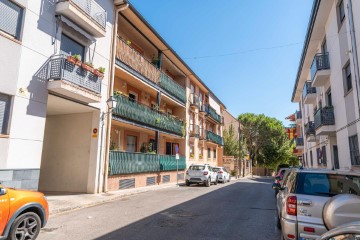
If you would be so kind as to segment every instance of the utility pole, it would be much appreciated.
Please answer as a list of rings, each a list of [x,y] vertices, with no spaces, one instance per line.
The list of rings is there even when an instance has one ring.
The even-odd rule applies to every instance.
[[[243,165],[242,159],[241,138],[241,124],[239,120],[238,121],[239,125],[238,130],[238,136],[239,150],[238,163],[237,163],[239,175],[239,176],[243,175],[241,173],[241,169],[243,169],[242,165]],[[239,158],[240,160],[241,166],[239,166]]]

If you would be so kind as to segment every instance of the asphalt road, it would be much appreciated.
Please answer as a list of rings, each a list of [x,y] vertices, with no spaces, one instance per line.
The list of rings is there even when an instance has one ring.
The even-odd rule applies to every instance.
[[[103,240],[107,239],[132,240],[159,240],[166,239],[187,240],[191,239],[202,240],[236,239],[253,240],[280,240],[280,233],[275,226],[275,200],[273,191],[271,187],[271,179],[255,178],[254,180],[246,179],[224,184],[213,185],[209,188],[195,185],[188,187],[173,187],[135,195],[100,205],[52,217],[39,236],[38,240],[75,240],[90,239]]]

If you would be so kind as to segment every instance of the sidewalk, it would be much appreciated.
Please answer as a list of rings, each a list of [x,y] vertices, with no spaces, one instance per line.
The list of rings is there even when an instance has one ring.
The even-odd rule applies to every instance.
[[[49,205],[49,209],[50,215],[54,215],[71,211],[88,207],[119,199],[128,196],[136,194],[168,188],[173,188],[177,187],[176,183],[167,183],[169,184],[164,184],[146,187],[115,191],[106,193],[94,194],[68,194],[60,193],[62,194],[54,193],[49,193],[45,194],[48,200]],[[243,179],[249,178],[251,176],[247,176],[245,178],[235,179],[231,181],[237,181]],[[183,182],[179,184],[184,184]]]

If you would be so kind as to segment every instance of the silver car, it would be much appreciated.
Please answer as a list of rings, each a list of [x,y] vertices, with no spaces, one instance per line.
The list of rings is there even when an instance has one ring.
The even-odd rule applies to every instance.
[[[231,178],[231,176],[227,170],[225,169],[227,168],[221,167],[213,167],[213,170],[217,172],[218,181],[223,183],[230,182]]]
[[[328,231],[323,219],[323,210],[327,202],[333,197],[339,194],[346,193],[360,196],[360,172],[347,171],[345,172],[328,170],[310,169],[293,169],[287,176],[281,185],[273,186],[279,190],[277,197],[277,208],[278,226],[281,227],[283,238],[287,240],[308,239],[316,239]]]

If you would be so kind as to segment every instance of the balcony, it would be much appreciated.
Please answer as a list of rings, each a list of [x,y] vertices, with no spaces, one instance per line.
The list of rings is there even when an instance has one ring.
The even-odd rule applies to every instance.
[[[171,96],[177,100],[184,104],[186,103],[186,89],[180,85],[170,77],[159,69],[148,60],[144,56],[134,49],[121,38],[117,38],[117,46],[116,57],[118,61],[121,61],[116,63],[137,77],[152,86],[156,88],[160,87],[162,89]]]
[[[314,104],[316,101],[316,97],[317,97],[316,87],[312,87],[312,83],[311,81],[307,81],[306,83],[305,81],[303,92],[303,100],[304,104]]]
[[[334,108],[332,107],[327,107],[317,110],[314,116],[314,123],[316,131],[316,135],[330,135],[334,133],[335,133],[335,125]]]
[[[195,109],[200,107],[199,96],[193,93],[191,93],[189,97],[190,107],[191,107]]]
[[[162,155],[150,154],[138,153],[134,153],[115,151],[110,151],[109,158],[109,174],[110,176],[114,175],[129,174],[143,173],[165,171],[176,171],[177,167],[175,156]],[[178,161],[178,169],[182,170],[186,169],[186,161],[184,157],[180,157]]]
[[[190,137],[195,138],[199,138],[199,137],[200,133],[199,135],[200,130],[199,126],[194,124],[190,124]]]
[[[53,57],[49,60],[48,71],[48,90],[58,94],[64,96],[86,103],[95,103],[100,102],[101,98],[101,79],[97,76],[81,67],[67,61],[66,55],[59,55]]]
[[[330,68],[329,53],[324,53],[319,54],[316,54],[313,61],[311,68],[311,74],[312,86],[315,87],[320,87],[324,86],[330,75]]]
[[[200,104],[199,109],[199,114],[201,114],[203,116],[207,114],[206,107],[206,105],[204,104]]]
[[[315,125],[313,121],[309,121],[311,122],[306,123],[304,127],[304,134],[305,132],[307,142],[315,142],[316,140],[316,138]]]
[[[57,0],[56,9],[56,13],[63,15],[67,17],[75,23],[95,37],[106,37],[106,28],[107,14],[105,10],[94,0]]]
[[[302,121],[302,115],[301,111],[296,111],[295,114],[296,123],[300,124]]]
[[[208,142],[210,142],[215,143],[222,146],[224,145],[223,137],[220,136],[210,131],[206,131],[206,138]]]
[[[296,145],[296,149],[299,149],[297,150],[302,149],[304,148],[304,139],[301,137],[297,137],[295,140]]]
[[[119,119],[129,121],[136,124],[164,132],[166,133],[173,134],[184,137],[186,133],[184,125],[182,121],[173,116],[154,110],[147,106],[134,101],[125,96],[121,95],[116,95],[118,96],[114,96],[117,102],[117,106],[113,111],[113,119],[115,120]]]
[[[205,109],[208,117],[210,117],[210,118],[218,123],[222,123],[222,117],[218,114],[216,112],[210,105],[205,105]]]

